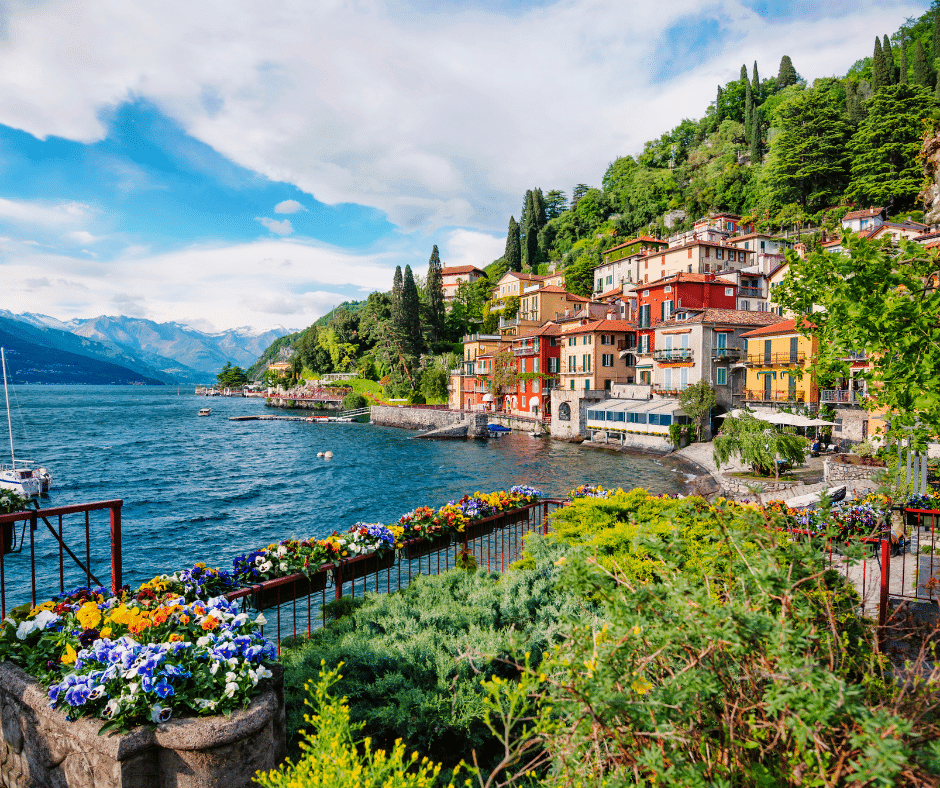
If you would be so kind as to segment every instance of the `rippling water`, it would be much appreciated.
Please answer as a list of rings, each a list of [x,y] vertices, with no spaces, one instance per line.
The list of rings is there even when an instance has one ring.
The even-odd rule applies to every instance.
[[[302,422],[230,422],[227,417],[271,412],[260,399],[203,398],[168,387],[15,386],[10,391],[17,456],[45,463],[54,474],[54,489],[42,499],[42,507],[123,498],[124,581],[135,585],[160,572],[173,571],[200,560],[229,567],[232,556],[285,537],[322,536],[360,520],[391,522],[418,505],[437,506],[476,490],[488,491],[522,483],[534,485],[550,496],[561,496],[582,481],[629,488],[641,485],[655,492],[679,492],[685,478],[657,461],[516,434],[489,441],[415,441],[413,432],[364,424],[314,424]],[[28,592],[28,556],[15,554],[6,558],[7,590],[17,584],[17,598]],[[106,517],[95,521],[97,549],[92,563],[107,575]],[[51,535],[40,532],[38,553],[47,564],[58,561]],[[0,441],[0,457],[8,459],[6,435]],[[56,590],[44,572],[45,597]],[[317,451],[333,451],[332,460],[317,459]],[[198,409],[210,405],[210,417],[197,417]]]

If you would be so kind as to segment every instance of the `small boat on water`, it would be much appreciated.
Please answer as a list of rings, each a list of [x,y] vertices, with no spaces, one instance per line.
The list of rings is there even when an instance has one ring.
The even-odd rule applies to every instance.
[[[2,367],[5,401],[8,425],[11,461],[9,465],[0,465],[0,490],[9,490],[23,497],[28,498],[36,497],[48,490],[52,480],[52,475],[46,468],[42,467],[31,461],[16,460],[13,441],[12,422],[10,413],[4,349],[0,347],[0,367]]]
[[[490,437],[498,437],[510,433],[512,430],[497,423],[488,423],[487,427]]]
[[[201,416],[207,416],[211,414],[211,408],[203,408],[199,410],[198,415]]]

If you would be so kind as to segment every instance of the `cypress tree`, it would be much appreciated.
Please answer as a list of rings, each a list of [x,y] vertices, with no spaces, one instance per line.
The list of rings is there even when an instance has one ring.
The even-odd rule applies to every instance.
[[[896,68],[893,53],[889,38],[886,34],[883,37],[883,56],[885,61],[886,73],[889,85],[897,84]]]
[[[545,200],[541,188],[536,188],[533,192],[533,204],[535,211],[536,225],[540,231],[547,221],[547,212]]]
[[[720,125],[723,119],[723,110],[722,106],[723,102],[723,91],[721,86],[719,85],[717,90],[716,107],[716,111],[715,113],[717,124]]]
[[[744,83],[748,83],[748,75],[746,65],[742,63],[740,75],[740,80]]]
[[[401,265],[395,267],[396,268],[393,280],[392,296],[393,308],[396,303],[400,303],[403,279]]]
[[[518,224],[523,227],[525,227],[532,208],[533,196],[532,190],[526,190],[523,207]]]
[[[782,89],[790,85],[796,84],[797,80],[797,75],[791,59],[788,55],[784,55],[781,60],[777,80],[777,90]]]
[[[881,42],[880,38],[876,36],[872,60],[872,89],[874,93],[888,84],[886,76],[886,65],[884,59]]]
[[[858,124],[863,119],[861,113],[861,100],[858,94],[857,86],[855,82],[850,79],[845,83],[846,91],[846,113],[851,123]]]
[[[902,31],[902,36],[900,44],[900,56],[899,75],[898,84],[908,84],[908,64],[906,51],[907,47],[905,38]]]
[[[403,339],[405,335],[405,320],[403,312],[403,276],[401,266],[397,266],[395,272],[393,280],[391,311],[391,322],[393,331],[396,336]]]
[[[926,57],[920,41],[918,40],[915,45],[912,67],[913,75],[913,83],[922,86],[928,86],[929,82],[929,69],[926,61]]]
[[[514,271],[521,271],[522,267],[521,250],[521,243],[519,226],[511,216],[509,225],[504,258],[509,270]]]
[[[756,59],[753,65],[753,74],[751,84],[752,95],[757,102],[760,95],[760,83],[758,75],[758,69]]]
[[[752,112],[752,126],[750,132],[750,162],[752,166],[761,163],[761,135],[759,113],[756,108]]]
[[[435,341],[439,339],[444,329],[445,313],[445,306],[442,271],[442,266],[437,245],[434,245],[431,254],[426,283],[429,311],[431,322],[432,335]]]
[[[403,278],[401,299],[402,333],[406,354],[416,356],[420,353],[422,344],[421,339],[420,302],[415,281],[410,266],[406,265]]]
[[[533,273],[537,273],[539,261],[538,231],[533,220],[527,224],[525,236],[525,259],[528,269]]]
[[[745,80],[745,87],[744,124],[745,136],[749,135],[751,126],[751,119],[753,107],[753,95],[750,83],[749,81]]]

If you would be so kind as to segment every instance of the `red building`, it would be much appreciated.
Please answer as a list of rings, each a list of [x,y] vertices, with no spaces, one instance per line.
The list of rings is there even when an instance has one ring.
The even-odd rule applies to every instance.
[[[561,339],[561,327],[554,323],[547,323],[526,336],[512,337],[512,352],[516,360],[517,381],[512,391],[507,391],[503,397],[503,409],[515,415],[542,417],[550,413],[551,391],[557,387],[560,367]]]
[[[736,284],[717,278],[715,274],[679,273],[632,288],[637,297],[638,352],[647,352],[653,349],[653,329],[659,324],[672,318],[675,313],[683,309],[705,309],[709,308],[736,309]]]

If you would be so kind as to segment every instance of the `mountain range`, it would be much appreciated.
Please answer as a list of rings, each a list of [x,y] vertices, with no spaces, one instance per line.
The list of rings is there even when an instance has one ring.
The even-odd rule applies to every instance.
[[[35,359],[43,371],[34,370],[33,379],[12,382],[106,382],[125,383],[137,378],[150,383],[191,384],[213,382],[216,374],[227,362],[244,367],[251,366],[270,344],[290,332],[280,327],[265,331],[244,328],[208,333],[175,323],[158,323],[149,320],[119,316],[110,316],[62,321],[43,315],[27,313],[17,315],[0,309],[0,337],[14,337],[19,359]],[[78,358],[70,359],[68,376],[57,365],[48,363],[51,351],[72,354]],[[123,374],[93,364],[88,370],[89,380],[81,380],[81,357],[125,369]]]

